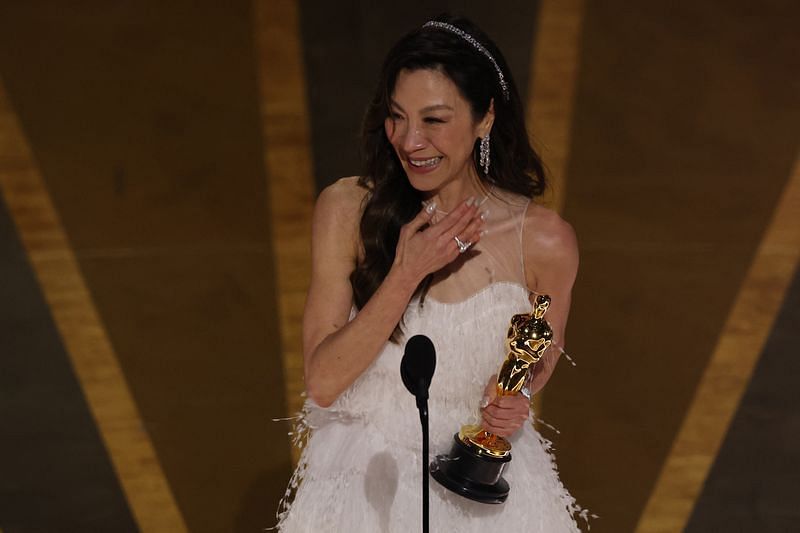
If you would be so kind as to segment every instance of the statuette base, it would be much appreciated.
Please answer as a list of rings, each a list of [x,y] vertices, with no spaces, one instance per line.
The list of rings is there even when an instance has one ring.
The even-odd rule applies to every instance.
[[[494,457],[481,453],[479,449],[464,442],[455,433],[454,443],[448,455],[438,455],[430,465],[430,470],[432,477],[446,488],[462,496],[481,503],[492,504],[501,504],[507,499],[510,488],[508,483],[501,477],[505,466],[511,459],[510,453],[504,457]]]

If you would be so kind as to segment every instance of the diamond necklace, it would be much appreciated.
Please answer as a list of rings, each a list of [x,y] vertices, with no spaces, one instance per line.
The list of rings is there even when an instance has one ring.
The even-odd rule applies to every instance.
[[[479,207],[483,206],[487,202],[489,198],[489,194],[485,194],[475,205]],[[451,211],[445,211],[436,207],[435,210],[435,214],[443,217],[448,215]],[[427,208],[431,204],[431,200],[423,200],[422,203],[423,208]]]

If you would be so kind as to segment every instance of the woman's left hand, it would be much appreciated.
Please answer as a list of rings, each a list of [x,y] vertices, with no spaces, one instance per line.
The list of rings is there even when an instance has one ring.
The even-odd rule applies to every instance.
[[[481,423],[482,428],[499,436],[508,437],[512,435],[528,421],[530,410],[530,400],[521,394],[502,396],[497,396],[497,375],[492,375],[485,389],[481,409],[482,418]]]

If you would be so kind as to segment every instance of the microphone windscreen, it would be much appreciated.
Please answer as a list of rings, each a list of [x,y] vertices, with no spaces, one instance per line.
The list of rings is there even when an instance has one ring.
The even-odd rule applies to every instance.
[[[415,335],[408,340],[405,347],[405,352],[401,364],[401,378],[407,389],[415,396],[426,395],[434,373],[436,364],[436,357],[435,348],[430,338],[424,335]]]

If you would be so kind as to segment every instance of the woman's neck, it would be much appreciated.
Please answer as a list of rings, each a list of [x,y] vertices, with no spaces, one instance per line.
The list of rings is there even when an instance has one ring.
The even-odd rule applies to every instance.
[[[459,204],[471,197],[479,199],[489,194],[485,186],[473,171],[466,177],[454,180],[444,186],[433,194],[428,200],[436,203],[437,209],[445,212],[449,212],[456,208]]]

